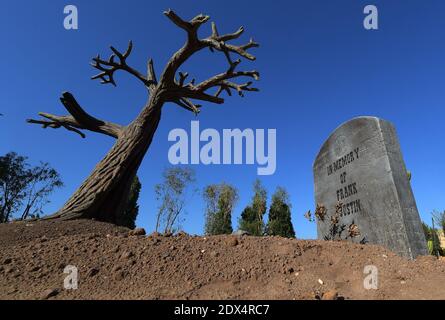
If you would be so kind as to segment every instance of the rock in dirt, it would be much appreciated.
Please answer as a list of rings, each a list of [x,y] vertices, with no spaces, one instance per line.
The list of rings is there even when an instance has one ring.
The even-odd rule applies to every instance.
[[[40,270],[42,268],[39,266],[30,266],[29,272],[30,271],[31,272],[35,272]]]
[[[59,293],[59,289],[52,288],[54,289],[48,289],[46,290],[42,293],[40,298],[43,300],[46,300],[52,297],[54,297],[58,295]]]
[[[94,267],[90,269],[89,270],[87,274],[88,277],[93,277],[99,273],[99,269],[95,267]]]
[[[162,235],[158,232],[156,231],[152,233],[148,236],[151,237],[159,237]]]
[[[176,235],[178,237],[187,237],[190,235],[188,234],[187,233],[183,231],[179,231]]]
[[[285,266],[283,269],[283,274],[290,274],[294,273],[294,268],[292,267]]]
[[[305,300],[320,300],[320,295],[317,293],[312,291],[310,292],[309,292],[305,294],[303,294],[302,298]]]
[[[322,295],[322,300],[338,300],[339,296],[338,291],[334,289],[333,289],[326,292]]]
[[[239,243],[238,239],[235,237],[231,237],[227,239],[226,244],[229,246],[233,247],[238,245]]]
[[[113,278],[115,279],[113,280],[120,281],[124,279],[126,275],[125,271],[119,271],[115,273]]]
[[[12,274],[14,272],[14,268],[10,267],[6,268],[5,268],[4,272],[6,273],[4,274]]]
[[[125,251],[121,256],[122,259],[128,259],[134,256],[134,253],[131,251]]]
[[[135,228],[135,229],[130,231],[129,234],[131,236],[145,236],[146,234],[146,232],[144,228]]]

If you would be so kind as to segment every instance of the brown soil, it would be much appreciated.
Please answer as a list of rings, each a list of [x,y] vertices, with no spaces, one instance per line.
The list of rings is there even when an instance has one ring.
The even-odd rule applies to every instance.
[[[353,244],[341,242],[310,241],[269,237],[243,237],[223,236],[201,237],[183,234],[167,237],[158,235],[144,236],[130,236],[128,229],[116,227],[108,224],[85,220],[65,222],[19,222],[0,225],[0,299],[247,299],[315,299],[319,298],[370,299],[445,299],[445,262],[431,257],[421,257],[414,261],[408,261],[379,246]],[[379,273],[378,290],[366,290],[363,286],[364,275],[363,270],[366,265],[376,265]],[[79,271],[79,288],[75,290],[63,290],[64,279],[67,275],[62,272],[67,265],[77,266]]]

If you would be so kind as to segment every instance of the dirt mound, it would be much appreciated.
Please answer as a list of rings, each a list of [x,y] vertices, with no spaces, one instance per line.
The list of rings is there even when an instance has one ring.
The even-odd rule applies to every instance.
[[[88,220],[66,221],[62,222],[54,220],[49,220],[47,221],[40,221],[18,222],[3,224],[0,225],[0,243],[4,246],[11,246],[30,243],[33,241],[44,238],[48,240],[66,236],[98,234],[103,235],[112,234],[116,235],[121,234],[127,234],[129,230],[123,227],[118,227],[111,224]]]
[[[241,299],[316,299],[320,298],[367,299],[445,299],[445,262],[431,257],[421,257],[414,261],[408,261],[379,246],[353,244],[344,242],[307,241],[275,237],[223,236],[201,237],[183,234],[167,237],[157,235],[143,236],[129,236],[129,230],[104,223],[85,221],[58,222],[58,221],[0,224],[0,299]],[[67,265],[77,266],[79,273],[78,290],[63,290],[65,276],[64,270]],[[364,290],[364,267],[372,264],[378,269],[378,290]]]

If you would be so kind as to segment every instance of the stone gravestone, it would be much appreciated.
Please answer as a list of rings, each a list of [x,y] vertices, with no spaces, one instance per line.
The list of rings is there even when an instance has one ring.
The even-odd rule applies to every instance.
[[[422,226],[394,127],[391,123],[374,117],[359,117],[346,122],[334,131],[321,148],[313,166],[316,204],[320,206],[318,211],[323,213],[322,219],[317,219],[317,231],[319,239],[333,239],[333,234],[337,234],[337,239],[346,239],[356,242],[379,244],[402,256],[409,258],[428,254]],[[354,228],[358,233],[351,232]]]

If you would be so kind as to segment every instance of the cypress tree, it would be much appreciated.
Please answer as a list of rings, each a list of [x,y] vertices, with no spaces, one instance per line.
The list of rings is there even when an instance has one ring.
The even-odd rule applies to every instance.
[[[239,229],[249,232],[252,235],[258,236],[262,236],[265,231],[265,227],[263,219],[265,213],[267,209],[267,192],[262,185],[260,180],[257,179],[254,184],[254,196],[252,200],[252,204],[244,209],[241,215],[239,222]]]
[[[286,190],[279,186],[272,197],[272,203],[270,207],[269,214],[269,218],[267,228],[267,232],[269,235],[273,235],[291,238],[295,238],[295,234],[291,219],[291,205],[289,200],[289,196]]]
[[[141,184],[138,177],[135,175],[130,191],[129,196],[125,210],[123,211],[121,215],[117,217],[116,221],[117,225],[125,226],[133,230],[136,226],[136,219],[139,212],[139,207],[138,203],[139,195],[141,188]]]
[[[206,215],[205,233],[209,235],[229,234],[233,231],[231,219],[232,217],[232,212],[238,198],[237,190],[233,186],[223,183],[216,185],[210,185],[204,189],[204,198],[207,204]]]

